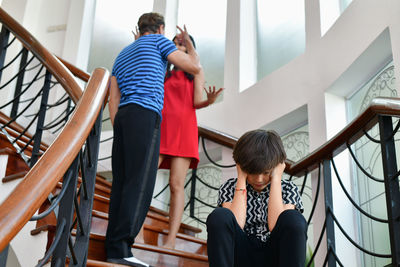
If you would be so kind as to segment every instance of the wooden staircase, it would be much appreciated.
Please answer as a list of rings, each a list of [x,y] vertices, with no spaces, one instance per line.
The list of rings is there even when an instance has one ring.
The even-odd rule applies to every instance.
[[[207,247],[206,241],[194,236],[202,230],[185,224],[181,224],[177,237],[175,249],[169,249],[161,247],[168,234],[168,228],[169,222],[168,213],[151,206],[145,220],[144,229],[144,243],[135,243],[133,246],[133,252],[136,257],[145,262],[153,266],[208,266]],[[108,222],[108,212],[109,198],[111,190],[111,183],[100,176],[97,176],[96,180],[94,200],[92,214],[92,222],[88,254],[87,266],[118,266],[118,265],[105,262],[105,251],[104,247],[105,235]],[[4,135],[0,135],[0,155],[8,155],[6,176],[2,180],[3,185],[10,182],[15,182],[23,177],[29,169],[24,160],[15,152],[15,148],[8,142]],[[47,232],[48,239],[47,248],[49,248],[54,237],[55,227],[57,221],[54,212],[52,214],[37,222],[36,229],[31,231],[31,235],[36,235],[44,231]],[[62,184],[60,181],[52,193],[56,195],[61,189]],[[45,210],[50,204],[47,200],[40,209],[41,212]]]

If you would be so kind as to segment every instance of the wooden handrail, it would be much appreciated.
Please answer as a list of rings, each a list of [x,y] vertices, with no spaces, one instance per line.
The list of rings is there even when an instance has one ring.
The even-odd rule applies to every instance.
[[[300,176],[317,168],[321,161],[335,156],[347,148],[347,144],[351,145],[361,137],[364,135],[364,131],[367,131],[377,124],[378,115],[389,116],[400,116],[400,98],[379,97],[372,100],[370,104],[366,110],[356,118],[340,132],[335,136],[307,156],[303,159],[297,162],[287,160],[285,172],[294,176]],[[233,148],[236,143],[237,138],[222,133],[209,128],[199,127],[199,135],[226,147]]]
[[[57,138],[20,183],[9,196],[0,206],[0,252],[4,249],[25,224],[32,216],[44,201],[71,164],[83,145],[93,126],[103,104],[107,92],[109,77],[109,71],[100,68],[95,70],[91,76],[87,87],[82,97],[77,104],[77,106],[67,124]]]
[[[225,146],[229,148],[233,148],[236,143],[238,139],[238,138],[229,135],[215,130],[213,129],[202,126],[198,126],[198,130],[199,136],[205,138],[221,145]]]
[[[24,46],[26,48],[34,54],[39,60],[52,74],[67,92],[70,96],[74,103],[78,102],[82,94],[82,90],[69,70],[51,53],[45,48],[22,26],[6,12],[0,7],[0,22],[8,28],[13,34]]]
[[[387,116],[400,116],[400,98],[394,98],[380,97],[372,100],[367,109],[357,117],[341,131],[328,141],[310,154],[305,158],[291,165],[289,169],[285,170],[288,173],[295,176],[301,176],[306,172],[310,172],[318,167],[319,164],[322,160],[331,158],[342,152],[347,148],[347,144],[351,145],[364,135],[364,131],[367,131],[373,127],[378,122],[378,115]]]
[[[59,57],[57,57],[71,72],[74,76],[79,78],[80,79],[85,82],[88,82],[90,78],[90,74],[78,68],[72,64],[65,60]]]

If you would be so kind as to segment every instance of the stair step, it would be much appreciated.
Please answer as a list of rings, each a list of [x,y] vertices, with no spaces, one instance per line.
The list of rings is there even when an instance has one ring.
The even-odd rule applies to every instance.
[[[195,253],[201,255],[207,255],[207,244],[206,240],[205,240],[188,235],[180,233],[177,234],[175,249],[177,250],[190,252]],[[144,240],[146,244],[157,246],[164,244],[169,232],[168,230],[152,225],[144,224]]]
[[[166,212],[162,211],[162,215],[160,214],[160,210],[156,208],[151,207],[146,217],[145,224],[152,224],[158,226],[163,227],[167,230],[169,223],[169,219],[165,216]],[[93,210],[102,212],[103,213],[108,214],[109,198],[96,194],[94,197]],[[179,232],[194,236],[196,233],[200,233],[202,230],[198,228],[185,224],[181,223],[181,228]]]
[[[123,265],[101,261],[90,259],[88,259],[87,262],[86,266],[89,267],[126,267],[126,265]]]
[[[15,176],[18,174],[29,171],[29,167],[19,154],[14,150],[16,149],[11,146],[12,147],[4,147],[0,149],[0,155],[7,155],[8,157],[6,172],[5,177],[3,177],[2,182],[8,182],[14,180],[13,176]],[[0,134],[0,137],[4,135]],[[1,142],[0,140],[0,144],[1,146]]]
[[[174,249],[169,249],[152,245],[138,243],[133,245],[133,252],[136,257],[141,260],[153,266],[167,266],[165,267],[174,266],[208,266],[208,257],[204,255],[201,255],[178,250]],[[89,259],[97,261],[105,261],[105,252],[104,245],[105,237],[102,235],[91,234],[90,237],[88,256]],[[112,265],[99,265],[102,266],[114,266]]]
[[[180,250],[185,251],[206,255],[207,251],[207,245],[206,240],[194,237],[194,236],[182,233],[178,233],[176,241],[176,248]],[[164,242],[167,236],[169,231],[165,227],[152,224],[149,224],[146,218],[144,225],[144,240],[145,244],[153,245],[155,246],[164,244]],[[107,227],[108,214],[96,211],[93,211],[92,215],[92,220],[91,233],[101,235],[105,235]]]
[[[164,241],[163,240],[163,236],[168,234],[168,221],[163,221],[168,219],[164,217],[159,217],[161,215],[153,214],[150,210],[147,215],[144,223],[145,227],[144,238],[146,243],[157,244],[154,240],[154,234],[152,235],[147,233],[148,231],[155,232],[161,234],[161,238],[160,242]],[[107,226],[108,222],[108,214],[94,210],[92,212],[92,221],[91,232],[97,234],[102,234],[106,233]],[[181,224],[180,229],[178,235],[179,238],[185,240],[198,243],[202,246],[206,245],[205,240],[194,237],[194,233],[188,230],[186,225]]]

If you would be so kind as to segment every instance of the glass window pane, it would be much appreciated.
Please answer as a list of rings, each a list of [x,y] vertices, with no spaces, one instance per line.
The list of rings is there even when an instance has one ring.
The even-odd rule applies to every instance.
[[[335,22],[348,6],[352,1],[353,0],[320,0],[320,6],[321,28],[321,35],[323,36]]]
[[[90,54],[88,66],[88,71],[91,72],[95,68],[101,66],[111,70],[116,57],[121,50],[123,48],[134,41],[134,34],[130,31],[134,30],[139,18],[143,13],[152,12],[153,6],[153,1],[137,1],[115,0],[103,0],[101,1],[97,1],[96,6],[95,16]]]
[[[224,73],[225,38],[226,24],[226,14],[227,0],[204,0],[200,1],[196,0],[186,0],[184,1],[179,1],[178,24],[180,26],[186,25],[189,33],[192,35],[195,41],[200,60],[205,72],[206,85],[214,85],[217,87],[223,87]]]
[[[305,48],[305,12],[304,1],[300,0],[257,0],[257,46],[258,64],[257,68],[259,80],[270,73],[286,64],[304,52]]]

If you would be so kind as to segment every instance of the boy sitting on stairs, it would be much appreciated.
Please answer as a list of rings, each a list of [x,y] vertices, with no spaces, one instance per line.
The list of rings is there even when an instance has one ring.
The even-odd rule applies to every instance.
[[[207,219],[208,243],[208,254],[210,267],[257,266],[267,266],[304,267],[305,259],[307,232],[307,224],[301,213],[304,209],[297,187],[290,181],[282,180],[282,175],[284,171],[286,155],[279,135],[272,131],[255,130],[245,133],[238,141],[233,152],[233,157],[236,163],[238,178],[229,179],[220,187],[218,203],[219,207],[214,210]]]

